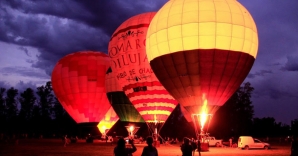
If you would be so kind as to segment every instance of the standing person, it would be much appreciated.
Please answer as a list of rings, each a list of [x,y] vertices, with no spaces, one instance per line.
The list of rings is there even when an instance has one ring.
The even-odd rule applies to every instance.
[[[200,156],[201,156],[201,147],[200,138],[197,142],[197,148],[199,155]]]
[[[129,142],[131,144],[132,148],[128,147],[126,147],[124,138],[119,138],[118,143],[117,141],[117,146],[115,147],[113,153],[114,151],[114,156],[132,156],[132,152],[133,154],[137,149],[134,144],[133,140],[130,139]]]
[[[65,135],[64,140],[64,146],[65,148],[68,143],[69,145],[69,140],[67,136],[68,135]]]
[[[193,137],[191,140],[191,144],[193,152],[193,156],[195,155],[195,152],[197,148],[197,144],[195,139]]]
[[[108,137],[110,136],[105,135],[106,144],[108,141]]]
[[[181,146],[182,156],[192,156],[192,150],[193,152],[192,144],[191,146],[189,140],[186,136],[185,138],[184,136],[183,143]]]
[[[153,144],[153,139],[150,135],[148,138],[147,136],[146,142],[148,146],[145,146],[143,149],[141,156],[158,156],[158,152],[156,148],[157,147],[155,147],[151,144]]]
[[[293,139],[291,146],[291,156],[298,156],[298,136],[294,136]]]
[[[232,147],[232,137],[231,139],[230,137],[229,142],[230,147]]]

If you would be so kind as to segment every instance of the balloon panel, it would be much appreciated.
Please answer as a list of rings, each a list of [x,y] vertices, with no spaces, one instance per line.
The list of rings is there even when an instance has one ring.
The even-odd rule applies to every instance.
[[[249,12],[238,1],[234,0],[227,1],[225,0],[173,0],[167,2],[157,13],[155,17],[153,18],[148,30],[146,44],[148,59],[150,61],[159,56],[181,51],[185,51],[197,49],[219,49],[231,51],[247,53],[255,58],[257,54],[258,44],[257,28],[253,19]]]
[[[104,118],[99,122],[97,126],[99,130],[102,134],[104,133],[106,134],[109,130],[110,129],[112,128],[119,119],[118,115],[116,113],[112,107],[110,107],[110,108],[106,113],[104,116]]]
[[[116,71],[116,77],[123,90],[129,99],[138,111],[143,117],[146,122],[150,122],[156,120],[164,122],[176,106],[177,102],[165,89],[160,83],[153,72],[148,62],[145,50],[146,35],[149,24],[155,13],[151,12],[152,13],[145,13],[132,17],[121,24],[113,34],[109,43],[109,55],[112,60],[112,71]]]
[[[83,51],[70,54],[60,59],[54,68],[52,74],[51,79],[54,92],[60,102],[64,108],[69,114],[77,123],[92,122],[99,122],[109,108],[111,107],[108,100],[106,96],[105,85],[105,73],[108,68],[109,63],[110,59],[106,54],[99,52],[87,51]]]
[[[105,80],[106,85],[107,95],[108,98],[110,103],[120,118],[121,121],[130,122],[144,122],[143,118],[141,116],[137,111],[129,100],[128,98],[123,91],[116,78],[116,72],[112,72],[112,70],[110,67],[106,73]]]
[[[191,106],[202,105],[202,97],[204,93],[208,101],[208,105],[220,106],[224,104],[234,92],[238,89],[250,70],[255,59],[250,55],[246,53],[229,51],[217,50],[213,50],[197,50],[178,52],[158,57],[151,61],[151,66],[158,76],[160,81],[179,102],[183,107]],[[199,109],[197,110],[191,110],[191,113],[198,113]],[[217,109],[213,109],[208,113],[213,113]]]

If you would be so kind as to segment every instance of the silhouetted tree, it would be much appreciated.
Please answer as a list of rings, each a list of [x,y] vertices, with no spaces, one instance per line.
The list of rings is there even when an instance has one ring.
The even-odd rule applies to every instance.
[[[22,133],[27,133],[30,131],[30,127],[27,126],[30,125],[30,122],[32,118],[33,107],[36,101],[36,96],[35,98],[34,92],[31,88],[27,88],[25,91],[20,94],[19,101],[21,105],[19,115],[18,114],[19,120],[18,119],[19,125],[19,129],[22,129]]]
[[[238,96],[237,92],[233,94],[224,105],[220,107],[220,108],[214,115],[213,119],[211,120],[210,129],[211,134],[220,138],[228,139],[231,137],[236,135],[235,129],[237,124],[237,120],[236,119],[238,115],[236,112],[239,106],[237,106],[238,100]]]
[[[254,89],[249,82],[245,82],[243,87],[240,87],[236,93],[238,94],[238,100],[237,105],[238,107],[236,111],[237,115],[237,119],[236,117],[235,119],[237,123],[235,129],[239,135],[249,135],[251,130],[254,111],[251,99],[252,92]]]
[[[298,119],[295,119],[291,121],[291,127],[292,135],[294,135],[298,136]]]
[[[0,122],[2,126],[0,126],[1,128],[0,127],[0,132],[4,132],[5,131],[6,115],[6,110],[5,99],[4,95],[6,90],[5,88],[0,88]]]
[[[56,97],[54,97],[53,108],[53,116],[54,114],[53,119],[57,120],[62,119],[63,119],[66,113],[66,112],[63,107],[62,105]]]
[[[19,101],[21,105],[19,116],[21,120],[23,120],[27,121],[31,119],[32,117],[32,113],[33,107],[36,101],[36,96],[35,98],[34,92],[31,88],[27,88],[23,93],[21,93],[19,100]]]
[[[41,126],[42,127],[45,123],[41,120],[41,110],[39,104],[35,104],[33,107],[32,112],[32,117],[30,121],[28,126],[32,127],[31,128],[31,129],[30,133],[35,134],[40,134],[42,130]]]
[[[36,92],[39,97],[38,104],[40,105],[41,111],[41,115],[43,120],[48,120],[52,119],[52,113],[53,101],[54,97],[52,93],[52,87],[51,82],[47,82],[45,86],[43,86],[37,87],[37,92]]]
[[[16,128],[16,124],[15,124],[17,120],[17,100],[18,90],[11,87],[12,88],[8,89],[6,93],[7,93],[5,100],[6,108],[7,108],[6,111],[7,122],[9,122],[5,125],[8,127],[9,131],[13,133]]]
[[[37,92],[36,92],[39,97],[38,103],[40,107],[41,111],[41,119],[40,124],[44,126],[41,126],[43,130],[41,130],[45,133],[49,132],[51,129],[52,128],[51,123],[51,119],[52,121],[53,116],[52,112],[53,104],[54,97],[52,93],[52,87],[51,82],[47,82],[45,86],[43,86],[37,87]]]
[[[246,82],[240,87],[238,89],[229,99],[215,114],[211,122],[214,122],[210,125],[212,126],[210,132],[215,133],[216,136],[219,136],[223,138],[235,137],[235,138],[239,136],[240,135],[249,135],[251,129],[254,112],[251,100],[250,100],[252,92],[254,89],[249,82]]]
[[[264,137],[262,138],[269,137],[282,137],[290,134],[290,127],[287,125],[281,123],[277,123],[273,117],[266,117],[264,118],[254,118],[253,121],[253,131],[252,131],[253,136],[258,137]]]

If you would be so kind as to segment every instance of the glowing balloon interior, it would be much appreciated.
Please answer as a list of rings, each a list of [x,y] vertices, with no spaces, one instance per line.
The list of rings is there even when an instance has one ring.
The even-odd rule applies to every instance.
[[[99,122],[97,126],[99,130],[102,134],[102,135],[106,135],[109,131],[115,124],[119,119],[118,115],[116,113],[112,107],[110,107],[110,108],[105,115],[103,119]]]
[[[217,109],[225,103],[241,84],[248,74],[256,58],[258,46],[258,38],[256,25],[251,15],[238,1],[234,0],[171,0],[166,3],[156,14],[152,20],[147,32],[146,47],[146,52],[152,69],[162,84],[170,93],[186,110],[192,114],[199,114],[203,103],[202,98],[204,93],[208,102],[207,107],[208,113],[214,114]]]
[[[87,51],[83,51],[70,54],[60,59],[54,68],[52,74],[51,79],[54,93],[64,108],[68,113],[77,123],[81,123],[98,122],[103,118],[105,114],[111,106],[106,96],[105,83],[105,74],[109,66],[110,58],[105,54],[101,52]]]

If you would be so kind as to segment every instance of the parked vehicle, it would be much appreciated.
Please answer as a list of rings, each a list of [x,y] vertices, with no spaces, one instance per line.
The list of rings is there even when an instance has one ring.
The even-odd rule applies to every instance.
[[[238,140],[238,148],[249,150],[248,149],[258,148],[261,149],[268,149],[270,148],[270,144],[268,143],[263,142],[258,139],[256,139],[251,136],[240,136]]]
[[[209,146],[213,146],[220,147],[222,146],[222,139],[216,139],[215,137],[207,135],[200,136],[202,137],[202,140],[200,141],[204,142],[208,142]]]

